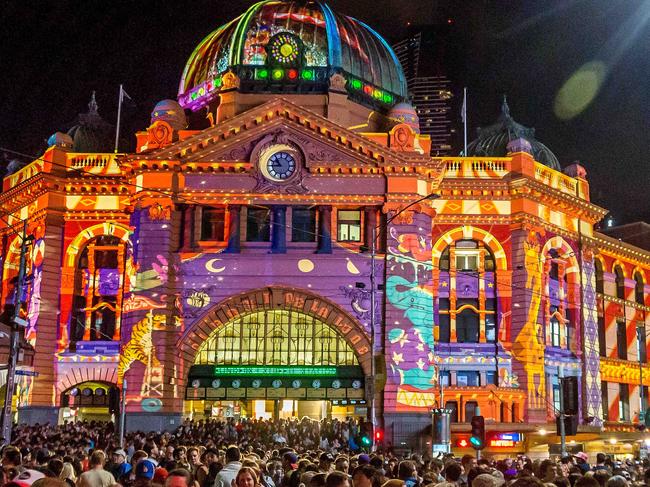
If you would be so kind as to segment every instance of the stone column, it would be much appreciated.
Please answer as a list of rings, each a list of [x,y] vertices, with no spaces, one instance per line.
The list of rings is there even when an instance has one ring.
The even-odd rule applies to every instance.
[[[286,253],[286,208],[288,207],[281,205],[272,205],[272,232],[271,253],[283,254]]]
[[[372,242],[373,232],[376,237],[379,230],[377,227],[377,209],[374,207],[366,207],[364,210],[364,246],[367,250],[365,251],[370,252],[372,246]],[[374,243],[377,247],[377,238]]]
[[[233,253],[238,254],[241,250],[241,234],[240,230],[241,214],[241,205],[228,205],[228,212],[229,218],[228,223],[229,231],[227,249],[226,247],[225,253]]]
[[[196,205],[184,205],[178,205],[179,209],[182,213],[182,220],[183,224],[182,233],[182,245],[181,250],[186,252],[191,251],[195,248],[196,211]]]
[[[316,253],[321,254],[332,254],[331,222],[331,218],[332,206],[320,206],[318,210],[319,212],[318,248]]]
[[[60,307],[59,292],[61,281],[61,265],[64,228],[65,224],[61,214],[49,213],[45,219],[45,226],[44,235],[45,245],[41,273],[40,300],[33,366],[34,370],[38,375],[33,378],[30,406],[19,409],[19,423],[25,422],[29,424],[50,422],[56,424],[58,420],[57,398],[55,370],[55,354],[57,350],[58,311]]]

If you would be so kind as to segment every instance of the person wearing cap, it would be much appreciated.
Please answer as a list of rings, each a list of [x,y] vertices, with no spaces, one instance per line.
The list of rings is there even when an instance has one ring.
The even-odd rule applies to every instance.
[[[237,446],[233,445],[226,449],[226,455],[225,457],[226,463],[221,471],[217,475],[214,483],[214,487],[231,487],[233,482],[242,466],[240,449]]]
[[[101,450],[95,450],[92,454],[89,461],[90,469],[82,474],[79,478],[77,483],[78,487],[109,487],[116,483],[114,476],[108,471],[104,470],[104,466],[106,459],[105,453]]]
[[[284,473],[281,484],[284,487],[289,486],[293,472],[297,470],[298,466],[298,458],[294,451],[286,451],[282,457],[282,466]]]
[[[131,465],[126,462],[126,452],[121,448],[114,451],[112,455],[112,460],[111,464],[107,468],[107,470],[112,473],[115,479],[120,479],[124,475],[128,473],[131,469]]]
[[[590,466],[588,462],[589,458],[587,453],[583,452],[579,452],[574,455],[577,465],[583,473],[584,473],[590,470]]]
[[[156,470],[156,466],[153,461],[149,459],[145,459],[136,464],[135,469],[135,478],[134,487],[151,487],[154,476]]]

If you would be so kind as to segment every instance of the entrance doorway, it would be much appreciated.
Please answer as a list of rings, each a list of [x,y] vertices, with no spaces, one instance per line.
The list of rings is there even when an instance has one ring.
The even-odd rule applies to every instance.
[[[189,372],[185,398],[185,415],[194,418],[255,418],[272,419],[309,417],[313,419],[357,417],[366,416],[365,375],[355,352],[344,338],[335,329],[316,317],[297,311],[282,309],[271,309],[243,314],[214,330],[199,348]]]
[[[101,382],[94,382],[91,381],[78,384],[70,388],[63,392],[61,398],[60,421],[111,421],[116,419],[119,409],[119,389],[114,384]]]

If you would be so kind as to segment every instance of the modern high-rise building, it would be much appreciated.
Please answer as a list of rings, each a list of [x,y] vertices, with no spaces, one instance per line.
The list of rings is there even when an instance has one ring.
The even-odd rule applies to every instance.
[[[443,54],[444,43],[440,39],[449,35],[449,26],[427,26],[413,29],[407,37],[392,45],[404,71],[412,103],[415,107],[420,120],[421,133],[431,136],[431,155],[436,156],[448,155],[452,153],[453,136],[455,129],[452,120],[452,100],[454,96],[454,91],[446,69],[446,58]]]

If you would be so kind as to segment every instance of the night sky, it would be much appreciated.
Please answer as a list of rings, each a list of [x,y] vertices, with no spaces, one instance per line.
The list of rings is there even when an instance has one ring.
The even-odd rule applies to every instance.
[[[468,86],[469,98],[468,113],[472,140],[477,127],[495,122],[503,93],[507,94],[512,116],[522,124],[535,127],[538,138],[556,153],[563,167],[578,159],[587,169],[594,202],[611,210],[617,224],[642,219],[650,221],[650,160],[647,149],[650,130],[650,0],[477,0],[455,1],[413,0],[330,0],[330,5],[336,10],[367,22],[392,42],[404,36],[409,22],[419,24],[451,21],[462,41],[462,55],[455,56],[450,71],[457,73],[456,86]],[[0,146],[32,154],[41,154],[51,133],[71,127],[78,113],[86,111],[91,92],[96,89],[100,113],[109,123],[115,123],[119,83],[137,104],[125,113],[124,131],[145,129],[154,103],[165,98],[175,98],[183,66],[196,45],[211,31],[240,13],[253,2],[248,0],[138,1],[76,0],[0,0]],[[590,68],[580,84],[565,86],[565,82],[584,65]],[[457,130],[462,130],[460,116],[453,114]],[[590,93],[594,95],[591,104],[579,103]],[[566,104],[577,104],[580,109],[567,112]],[[559,92],[563,103],[556,105]]]

